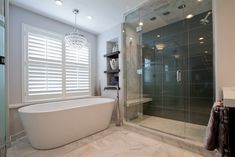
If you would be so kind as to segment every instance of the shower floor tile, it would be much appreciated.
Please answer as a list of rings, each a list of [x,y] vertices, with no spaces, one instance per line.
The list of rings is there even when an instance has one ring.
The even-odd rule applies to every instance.
[[[144,114],[143,119],[138,119],[131,121],[141,126],[156,130],[174,135],[176,136],[183,137],[190,139],[195,140],[199,142],[203,142],[203,139],[205,135],[206,130],[206,126],[188,123],[174,120],[163,118],[152,116],[145,115]]]
[[[20,140],[13,144],[11,148],[9,148],[7,157],[202,157],[199,155],[180,148],[161,142],[155,140],[133,132],[125,129],[121,127],[117,128],[118,127],[111,127],[111,128],[88,137],[82,139],[62,147],[56,149],[50,150],[36,150],[32,148],[26,138]]]

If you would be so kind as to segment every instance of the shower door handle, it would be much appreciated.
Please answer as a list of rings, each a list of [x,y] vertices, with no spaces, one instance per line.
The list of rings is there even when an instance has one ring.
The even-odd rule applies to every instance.
[[[4,56],[0,56],[0,64],[5,65],[5,57]]]
[[[176,73],[177,79],[176,77],[177,81],[177,82],[181,82],[181,71],[179,70],[178,69]]]

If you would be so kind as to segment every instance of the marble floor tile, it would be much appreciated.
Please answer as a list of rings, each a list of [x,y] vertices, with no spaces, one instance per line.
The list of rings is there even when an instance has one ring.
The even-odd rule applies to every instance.
[[[37,150],[32,148],[26,138],[18,141],[13,144],[11,148],[9,148],[7,157],[202,157],[199,155],[180,148],[152,139],[136,133],[125,129],[121,127],[111,127],[111,128],[93,135],[74,142],[59,148],[50,150]]]
[[[163,118],[152,116],[150,116],[144,115],[143,119],[136,119],[132,121],[132,122],[141,126],[156,130],[160,131],[184,138],[185,137],[189,139],[197,141],[202,143],[205,135],[206,130],[206,126],[200,125],[184,122],[174,120]]]

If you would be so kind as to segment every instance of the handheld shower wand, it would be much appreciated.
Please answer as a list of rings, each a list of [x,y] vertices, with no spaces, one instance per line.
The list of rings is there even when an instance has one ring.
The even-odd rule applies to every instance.
[[[116,126],[122,126],[123,122],[121,116],[120,108],[119,101],[119,89],[121,89],[117,86],[114,86],[110,87],[105,87],[104,90],[108,90],[106,89],[112,90],[116,90],[117,91],[116,104]]]
[[[116,109],[117,115],[116,126],[122,126],[123,120],[122,122],[120,109],[119,100],[119,87],[116,87],[117,93],[117,100]]]

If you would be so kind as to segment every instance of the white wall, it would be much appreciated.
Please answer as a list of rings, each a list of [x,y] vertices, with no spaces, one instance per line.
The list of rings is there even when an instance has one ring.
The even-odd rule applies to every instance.
[[[213,0],[213,14],[214,25],[215,47],[215,58],[216,80],[216,90],[217,98],[221,97],[220,96],[221,91],[222,87],[227,86],[235,86],[235,22],[234,18],[235,12],[234,7],[235,9],[235,1],[233,0]]]
[[[10,43],[9,48],[9,104],[17,104],[22,103],[22,79],[21,81],[22,75],[21,77],[22,62],[21,57],[22,59],[22,35],[21,37],[22,29],[22,25],[23,23],[56,33],[58,34],[62,34],[63,35],[72,31],[73,27],[48,18],[31,12],[18,7],[13,5],[10,5],[10,16],[9,31],[10,29],[9,38]],[[96,65],[97,38],[98,37],[94,34],[84,31],[80,30],[80,33],[86,36],[86,37],[91,44],[92,69],[95,69]],[[95,84],[96,70],[92,71],[92,88],[93,86],[94,88]]]
[[[124,107],[123,109],[124,99],[123,100],[124,95],[123,78],[123,53],[124,53],[122,49],[123,48],[122,41],[122,24],[120,24],[104,32],[98,36],[98,43],[97,62],[97,76],[96,85],[97,93],[102,96],[114,98],[116,98],[117,92],[112,90],[108,90],[104,91],[104,87],[107,86],[107,77],[105,73],[104,72],[106,69],[106,58],[103,56],[107,53],[106,50],[106,42],[112,40],[116,38],[118,38],[118,40],[120,52],[119,59],[120,57],[119,64],[120,71],[119,76],[119,85],[121,89],[119,93],[120,93],[120,101],[122,116],[123,114]]]

